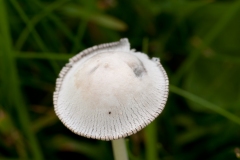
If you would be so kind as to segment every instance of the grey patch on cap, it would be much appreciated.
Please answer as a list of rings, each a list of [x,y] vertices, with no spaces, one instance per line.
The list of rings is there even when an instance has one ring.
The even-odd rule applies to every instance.
[[[139,78],[143,76],[143,74],[146,74],[147,72],[141,60],[138,59],[139,63],[140,64],[133,63],[131,64],[127,63],[128,65],[133,71],[136,77]]]

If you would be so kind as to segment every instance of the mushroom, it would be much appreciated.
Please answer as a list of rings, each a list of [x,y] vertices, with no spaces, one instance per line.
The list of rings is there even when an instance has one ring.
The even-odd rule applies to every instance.
[[[128,39],[124,38],[117,42],[103,44],[86,49],[70,59],[68,63],[62,69],[56,82],[56,88],[54,94],[54,106],[56,114],[66,127],[75,133],[84,137],[102,140],[115,140],[129,136],[139,131],[155,119],[162,111],[166,103],[168,92],[168,78],[158,58],[149,59],[147,55],[130,49],[130,45]]]

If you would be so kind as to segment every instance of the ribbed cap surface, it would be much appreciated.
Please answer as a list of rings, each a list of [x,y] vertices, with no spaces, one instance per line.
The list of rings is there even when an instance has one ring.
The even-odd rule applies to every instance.
[[[62,122],[71,130],[77,134],[90,138],[105,140],[112,140],[128,136],[142,129],[157,117],[162,111],[166,102],[168,94],[168,79],[166,73],[160,63],[158,57],[151,60],[145,54],[131,50],[130,45],[127,39],[121,39],[119,42],[107,43],[87,49],[70,59],[70,61],[61,71],[57,80],[56,89],[54,93],[54,105],[56,113]]]

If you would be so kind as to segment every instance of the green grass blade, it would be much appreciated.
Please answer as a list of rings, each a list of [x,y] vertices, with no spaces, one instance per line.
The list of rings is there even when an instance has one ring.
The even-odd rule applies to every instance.
[[[240,118],[237,116],[216,105],[206,100],[191,93],[181,89],[175,86],[171,85],[170,86],[170,91],[183,97],[192,101],[201,105],[206,108],[211,110],[217,113],[234,122],[240,125]]]
[[[77,49],[81,49],[83,47],[81,42],[84,35],[84,33],[87,27],[87,23],[88,25],[87,21],[82,21],[79,25],[77,33],[74,39],[74,42],[73,47],[71,53],[76,53],[80,51]]]
[[[28,145],[31,151],[34,160],[39,160],[43,159],[40,148],[37,141],[36,137],[30,129],[30,120],[27,109],[25,103],[23,99],[24,99],[20,90],[19,78],[17,72],[16,63],[12,50],[12,42],[10,34],[10,32],[8,24],[8,19],[5,7],[5,4],[3,0],[0,0],[0,30],[1,36],[4,40],[0,45],[1,62],[1,66],[2,74],[4,74],[2,81],[4,87],[3,90],[5,94],[4,93],[4,98],[6,107],[13,107],[13,108],[16,112],[18,116],[19,122],[21,124],[22,130],[26,138],[26,143],[28,143]]]
[[[219,22],[215,24],[212,28],[206,35],[203,39],[203,42],[200,47],[192,52],[183,63],[180,67],[177,72],[172,79],[173,84],[178,84],[178,83],[183,76],[187,71],[195,62],[201,54],[201,51],[211,44],[214,40],[223,30],[226,26],[232,19],[237,12],[239,11],[240,5],[240,1],[235,1],[234,4],[233,2],[231,7],[230,7],[225,11],[226,13],[219,21]]]
[[[146,160],[157,160],[161,158],[158,158],[157,141],[158,141],[157,136],[157,121],[153,121],[152,123],[147,126],[144,130],[145,130],[146,140]]]
[[[22,160],[18,158],[8,158],[0,157],[1,160]]]
[[[24,21],[30,31],[31,29],[32,31],[33,36],[36,41],[36,42],[41,49],[42,50],[44,51],[45,50],[46,52],[47,48],[43,41],[39,35],[34,28],[35,27],[32,27],[31,23],[28,18],[24,11],[21,8],[19,4],[16,0],[10,0],[10,1],[14,7],[17,11],[22,20]]]
[[[64,33],[67,38],[73,42],[74,42],[74,36],[70,29],[66,26],[66,24],[62,22],[60,18],[58,16],[51,12],[49,12],[48,16],[51,21]],[[35,5],[37,5],[41,8],[45,8],[46,6],[40,1],[38,0],[33,2],[37,4]]]
[[[214,61],[227,62],[238,64],[240,63],[240,57],[238,56],[230,56],[226,53],[222,54],[218,54],[213,52],[213,55],[206,58],[212,59],[210,60]]]
[[[62,135],[58,135],[60,136],[56,136],[52,139],[50,144],[53,145],[53,148],[67,148],[71,150],[72,151],[78,152],[84,154],[82,155],[87,155],[92,159],[99,159],[104,152],[104,149],[99,146],[101,144],[94,144],[94,145],[90,143],[79,142],[74,139],[71,139],[73,138]],[[79,159],[81,159],[80,157]]]
[[[93,12],[88,10],[84,8],[79,6],[68,5],[63,7],[62,8],[63,13],[69,16],[70,17],[80,17],[80,18],[88,21],[88,20],[93,22],[99,25],[106,27],[110,29],[116,30],[123,31],[127,29],[127,24],[120,20],[114,17],[101,13],[97,12]]]
[[[147,55],[148,51],[149,43],[149,39],[148,38],[144,38],[142,44],[143,42],[142,46],[143,45],[142,49],[143,53],[146,53]]]
[[[42,53],[32,52],[15,52],[15,56],[16,58],[25,59],[39,59],[54,60],[66,60],[66,61],[70,58],[74,56],[75,54],[58,53],[46,52]]]
[[[19,14],[22,19],[26,24],[28,31],[31,31],[32,30],[33,37],[34,37],[37,43],[42,51],[47,52],[48,50],[48,49],[37,32],[35,30],[34,25],[33,27],[31,20],[30,22],[27,16],[21,8],[17,1],[15,0],[10,0],[10,1],[16,9],[17,10]],[[52,61],[50,62],[53,67],[56,74],[58,73],[59,69],[58,65],[54,62]],[[23,46],[23,43],[22,44]],[[17,45],[18,47],[18,44]]]
[[[31,126],[32,131],[35,133],[39,131],[47,126],[50,126],[58,121],[58,117],[56,115],[54,111],[49,111],[46,115],[41,118],[40,118],[34,122],[32,123],[35,124]]]
[[[149,160],[156,160],[160,158],[158,158],[157,143],[157,122],[155,121],[151,123],[144,129],[146,138],[146,159]],[[148,38],[144,38],[143,40],[143,44],[142,44],[143,46],[142,51],[143,49],[143,53],[148,53],[149,44],[149,40]]]
[[[62,1],[58,1],[54,2],[48,6],[41,12],[32,18],[32,19],[25,28],[20,35],[16,43],[16,48],[19,50],[21,50],[22,47],[30,33],[31,31],[32,33],[33,28],[37,25],[39,21],[53,11],[57,9],[62,6],[62,5],[68,1],[71,1],[69,0],[60,0]]]
[[[9,140],[14,141],[15,144],[14,145],[18,154],[21,159],[27,159],[28,154],[25,148],[26,148],[24,141],[22,136],[16,128],[12,120],[14,119],[8,114],[8,113],[1,109],[2,107],[0,104],[0,135],[4,137],[10,136],[8,137],[10,138],[0,141],[0,146],[4,146],[4,142],[9,141]],[[12,134],[13,133],[15,134]]]

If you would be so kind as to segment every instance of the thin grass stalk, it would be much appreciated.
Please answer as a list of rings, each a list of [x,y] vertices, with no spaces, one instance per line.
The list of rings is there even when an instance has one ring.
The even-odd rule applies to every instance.
[[[28,145],[31,152],[32,158],[33,159],[38,160],[42,160],[43,158],[37,139],[33,133],[30,129],[30,120],[26,105],[25,104],[24,99],[20,90],[19,78],[17,72],[16,63],[12,50],[12,42],[7,18],[6,6],[4,0],[0,0],[0,31],[1,35],[4,40],[0,45],[1,65],[2,63],[3,68],[1,68],[4,75],[2,77],[2,81],[4,84],[4,90],[2,90],[6,93],[4,94],[6,103],[7,107],[12,107],[16,112],[17,113],[17,117],[21,126],[22,132],[26,138],[25,140]]]
[[[212,43],[223,30],[227,25],[233,18],[238,12],[240,7],[240,1],[236,1],[227,9],[226,9],[225,13],[215,25],[210,30],[203,39],[201,44],[198,49],[194,50],[187,58],[180,67],[174,76],[173,75],[172,81],[174,85],[177,85],[183,76],[195,62],[199,57],[204,49]]]
[[[204,99],[184,90],[177,87],[173,85],[170,85],[170,91],[183,97],[190,100],[203,106],[204,107],[213,111],[236,123],[240,125],[240,118],[224,109]]]

